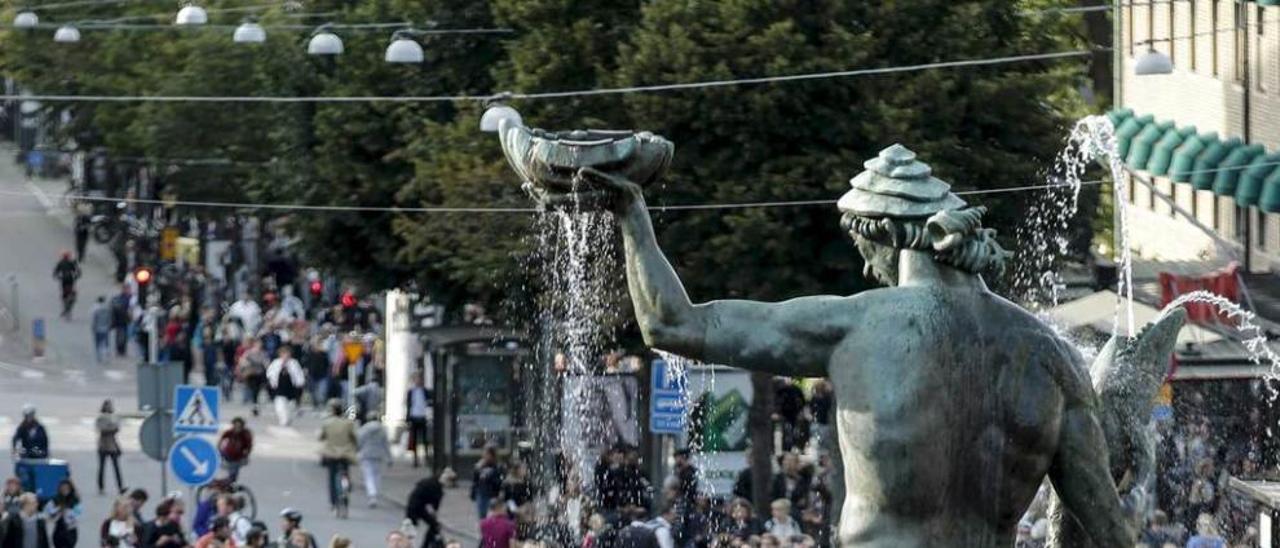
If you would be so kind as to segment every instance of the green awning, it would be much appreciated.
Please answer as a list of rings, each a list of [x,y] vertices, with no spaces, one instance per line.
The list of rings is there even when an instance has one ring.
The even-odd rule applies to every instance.
[[[1172,181],[1184,183],[1189,182],[1191,178],[1191,172],[1194,168],[1197,157],[1207,148],[1207,144],[1218,140],[1217,132],[1211,132],[1186,139],[1174,152],[1169,170]]]
[[[1109,111],[1107,114],[1113,125],[1118,128],[1126,119],[1130,118],[1135,114],[1132,108],[1119,108]]]
[[[1256,156],[1250,164],[1242,171],[1236,191],[1235,198],[1240,205],[1247,206],[1254,206],[1259,205],[1259,200],[1263,190],[1265,180],[1275,169],[1280,163],[1280,153]]]
[[[1133,138],[1147,125],[1154,122],[1154,118],[1151,114],[1141,116],[1132,116],[1123,121],[1116,129],[1117,151],[1120,158],[1126,158]]]
[[[1155,145],[1152,155],[1147,164],[1147,170],[1151,175],[1162,176],[1167,175],[1174,150],[1180,147],[1183,142],[1189,140],[1196,140],[1196,129],[1193,125],[1180,129],[1169,129]]]
[[[1259,207],[1264,211],[1270,213],[1280,213],[1280,168],[1272,171],[1270,175],[1263,181],[1263,190],[1259,202]]]
[[[1133,139],[1127,155],[1125,161],[1132,169],[1145,170],[1156,143],[1163,135],[1167,131],[1174,127],[1172,122],[1150,123]]]
[[[1280,6],[1280,0],[1256,0],[1257,4],[1261,6]]]
[[[1215,194],[1226,196],[1234,196],[1241,175],[1247,165],[1256,157],[1265,153],[1265,147],[1257,144],[1238,147],[1231,151],[1219,165],[1213,185],[1213,190]]]
[[[1241,145],[1241,141],[1237,138],[1232,138],[1226,141],[1216,140],[1207,144],[1206,148],[1196,159],[1190,181],[1193,187],[1199,190],[1208,190],[1213,188],[1216,177],[1216,171],[1214,171],[1230,152],[1235,148]]]

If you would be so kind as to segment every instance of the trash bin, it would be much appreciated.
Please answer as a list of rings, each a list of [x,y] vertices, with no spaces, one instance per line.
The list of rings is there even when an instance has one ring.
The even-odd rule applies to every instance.
[[[21,482],[24,490],[35,493],[42,504],[56,494],[58,485],[61,481],[70,477],[69,466],[66,461],[59,459],[19,459],[15,465],[15,474]]]

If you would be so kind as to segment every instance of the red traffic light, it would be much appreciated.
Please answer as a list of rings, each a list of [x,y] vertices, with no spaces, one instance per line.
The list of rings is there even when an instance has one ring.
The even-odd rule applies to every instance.
[[[135,281],[140,285],[146,285],[150,283],[153,277],[151,269],[145,267],[136,268],[134,275]]]
[[[310,282],[309,289],[311,294],[317,296],[321,294],[323,290],[323,285],[321,281],[317,280]]]
[[[355,307],[357,303],[356,298],[352,293],[348,292],[344,292],[341,297],[341,303],[343,307],[347,308],[351,308]]]

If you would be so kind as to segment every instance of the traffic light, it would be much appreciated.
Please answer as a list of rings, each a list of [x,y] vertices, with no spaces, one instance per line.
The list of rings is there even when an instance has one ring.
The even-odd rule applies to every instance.
[[[323,283],[319,280],[312,280],[309,285],[309,290],[311,295],[316,298],[320,297],[323,291]]]
[[[348,309],[356,307],[357,302],[356,297],[349,291],[345,291],[341,296],[340,302],[343,307]]]
[[[147,307],[147,297],[148,289],[153,279],[153,272],[150,267],[140,266],[135,269],[134,274],[134,279],[138,288],[138,298],[140,306]]]

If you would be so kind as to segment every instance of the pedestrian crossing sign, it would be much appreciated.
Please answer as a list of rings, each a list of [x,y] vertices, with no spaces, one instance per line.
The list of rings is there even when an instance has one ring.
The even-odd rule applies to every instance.
[[[217,433],[219,429],[219,414],[220,392],[219,388],[213,387],[186,385],[177,385],[175,389],[175,412],[173,422],[173,429],[175,434]]]

